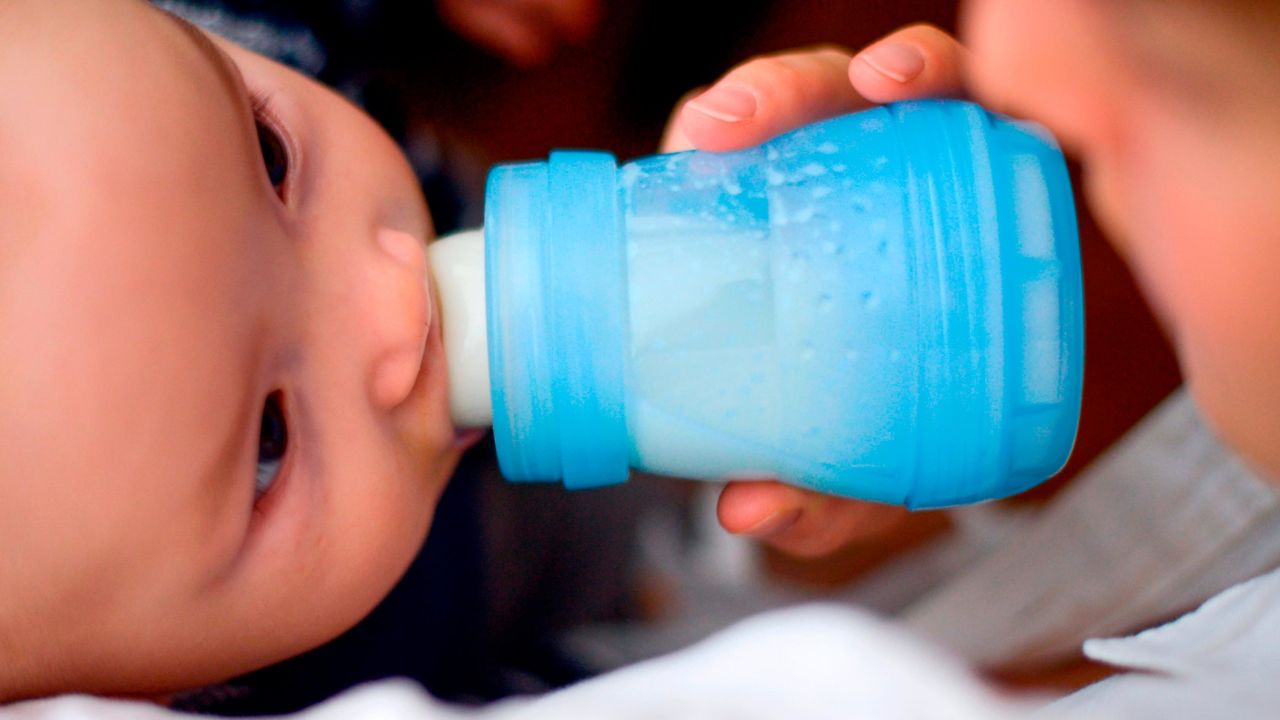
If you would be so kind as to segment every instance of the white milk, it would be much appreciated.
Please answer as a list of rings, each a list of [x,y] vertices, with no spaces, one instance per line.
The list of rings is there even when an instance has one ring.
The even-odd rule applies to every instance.
[[[846,256],[847,249],[810,244],[805,252],[796,252],[785,242],[763,230],[733,230],[680,217],[627,218],[630,324],[627,412],[635,466],[659,473],[697,477],[769,475],[820,480],[858,469],[864,442],[879,441],[895,413],[890,410],[901,387],[903,358],[895,349],[871,346],[866,327],[876,324],[878,288],[851,288],[844,263],[862,261]]]

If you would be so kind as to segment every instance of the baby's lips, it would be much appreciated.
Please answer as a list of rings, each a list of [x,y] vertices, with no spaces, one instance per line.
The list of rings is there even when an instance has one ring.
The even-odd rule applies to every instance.
[[[423,321],[429,329],[433,318],[434,305],[431,301],[431,274],[426,263],[426,241],[414,234],[391,228],[381,228],[378,232],[378,241],[388,255],[404,264],[414,276],[422,278],[422,289],[426,294],[426,317]]]
[[[379,361],[373,380],[372,390],[375,402],[381,407],[393,407],[406,400],[420,380],[425,364],[426,337],[424,333],[423,341],[415,346],[402,349],[390,353]]]
[[[406,324],[393,331],[392,336],[404,338],[378,362],[372,381],[372,390],[375,402],[386,407],[392,407],[404,401],[421,380],[434,310],[430,277],[427,272],[424,241],[412,234],[383,227],[377,234],[377,241],[386,254],[405,266],[413,280],[402,297],[403,306],[394,309],[398,312],[403,311],[407,316],[395,322]]]

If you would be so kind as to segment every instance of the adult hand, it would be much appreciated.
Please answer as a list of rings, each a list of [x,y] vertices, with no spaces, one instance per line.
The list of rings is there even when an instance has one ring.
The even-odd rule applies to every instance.
[[[749,147],[804,124],[882,103],[922,97],[955,96],[964,93],[965,50],[952,37],[930,25],[915,25],[893,32],[855,55],[846,50],[829,46],[758,57],[734,68],[709,88],[680,103],[663,139],[663,151],[697,148],[719,152]],[[895,525],[906,513],[899,508],[822,495],[772,481],[728,482],[719,499],[718,514],[721,525],[730,532],[758,537],[784,552],[804,556],[820,556],[857,540],[870,538]]]
[[[899,29],[855,54],[836,46],[823,46],[762,56],[735,67],[713,85],[690,94],[679,103],[662,141],[663,152],[695,148],[713,151],[726,151],[749,147],[807,123],[885,103],[924,97],[960,96],[966,92],[963,77],[966,51],[956,40],[934,26],[921,24]]]

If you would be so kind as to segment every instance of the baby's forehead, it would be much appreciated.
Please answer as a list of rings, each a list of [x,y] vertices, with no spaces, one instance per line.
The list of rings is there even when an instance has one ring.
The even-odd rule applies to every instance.
[[[0,199],[0,398],[27,393],[7,409],[30,408],[39,389],[79,388],[75,403],[51,404],[46,416],[59,416],[53,424],[101,410],[115,422],[127,415],[144,438],[164,435],[133,398],[149,398],[168,415],[223,401],[156,388],[167,378],[216,375],[209,365],[229,356],[244,364],[245,317],[254,307],[232,312],[259,260],[250,241],[272,196],[266,184],[249,111],[228,87],[229,68],[222,68],[188,31],[160,12],[132,0],[0,0]],[[74,440],[90,444],[106,431]]]
[[[125,141],[141,133],[127,131],[141,124],[140,131],[187,120],[196,131],[201,121],[225,107],[237,90],[235,77],[217,58],[210,42],[194,28],[145,4],[133,1],[79,0],[75,3],[22,0],[4,5],[4,23],[0,23],[0,78],[3,82],[5,111],[0,117],[10,129],[27,131],[18,137],[38,132],[41,126],[34,121],[22,126],[24,117],[54,123],[49,129],[70,133],[64,140],[75,141],[84,133],[95,139]]]
[[[0,115],[0,137],[6,138],[0,158],[0,201],[6,238],[31,238],[49,233],[66,235],[69,230],[105,223],[98,231],[110,233],[113,223],[180,204],[184,196],[223,192],[236,185],[238,166],[250,158],[244,109],[236,105],[236,79],[200,34],[145,4],[131,1],[79,0],[75,3],[20,0],[3,4],[0,26],[0,86],[5,88]]]

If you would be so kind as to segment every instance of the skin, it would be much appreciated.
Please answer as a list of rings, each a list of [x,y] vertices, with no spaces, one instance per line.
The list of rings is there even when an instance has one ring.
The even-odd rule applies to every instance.
[[[67,691],[154,694],[214,681],[299,653],[334,636],[366,614],[401,576],[426,534],[434,506],[463,446],[448,420],[445,369],[425,276],[424,246],[432,231],[415,179],[393,142],[346,101],[293,72],[185,26],[140,2],[11,0],[0,5],[0,87],[5,87],[0,171],[0,446],[0,671],[0,701]],[[270,393],[280,393],[288,428],[288,449],[270,490],[255,493],[260,418]],[[268,179],[255,127],[265,121],[289,148],[289,174],[279,188]],[[255,119],[246,90],[269,97],[270,119]]]
[[[670,144],[721,150],[749,146],[786,129],[866,104],[914,97],[968,93],[987,105],[1042,122],[1081,160],[1086,170],[1085,195],[1109,236],[1131,266],[1174,343],[1190,391],[1214,429],[1264,475],[1280,477],[1280,340],[1273,309],[1280,306],[1280,205],[1274,200],[1280,177],[1280,88],[1273,71],[1280,63],[1280,8],[1266,1],[1130,0],[977,0],[964,6],[962,28],[968,50],[937,29],[918,25],[894,33],[855,56],[832,47],[758,59],[732,70],[716,86],[729,83],[755,96],[755,114],[732,119],[701,111],[698,96],[681,107]],[[762,536],[780,549],[802,555],[819,555],[872,534],[891,522],[895,511],[813,494],[773,483],[731,484],[720,497],[720,521],[728,530]],[[916,74],[880,72],[872,52],[890,42],[908,46],[920,55]]]

